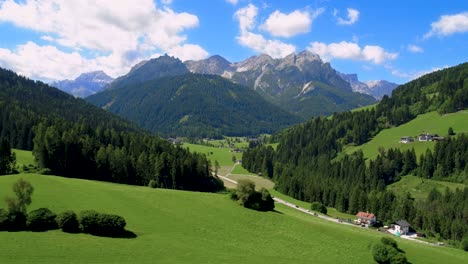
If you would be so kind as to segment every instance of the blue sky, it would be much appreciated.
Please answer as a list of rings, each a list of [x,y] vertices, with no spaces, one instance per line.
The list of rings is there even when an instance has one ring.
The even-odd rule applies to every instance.
[[[11,69],[29,77],[47,81],[77,77],[81,73],[96,70],[102,70],[114,77],[124,74],[135,64],[142,60],[157,57],[165,53],[178,57],[182,60],[193,59],[197,60],[218,54],[234,63],[262,53],[278,58],[305,50],[319,54],[324,61],[328,61],[336,69],[345,73],[357,73],[362,81],[383,79],[399,83],[403,83],[429,72],[468,61],[468,1],[397,1],[269,0],[107,0],[90,1],[86,6],[82,0],[52,0],[32,1],[0,0],[0,66]]]

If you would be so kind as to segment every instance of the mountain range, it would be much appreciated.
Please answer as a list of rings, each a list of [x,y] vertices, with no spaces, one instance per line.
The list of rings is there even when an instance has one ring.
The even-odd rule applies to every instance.
[[[210,137],[252,135],[275,132],[287,126],[301,122],[303,119],[284,110],[263,99],[260,95],[248,87],[236,84],[226,79],[216,75],[192,74],[179,59],[168,56],[151,60],[113,82],[109,89],[86,98],[89,102],[137,123],[141,127],[153,132],[169,136]],[[161,73],[163,69],[164,74],[149,74],[154,71]]]
[[[241,62],[232,63],[217,55],[211,57],[204,60],[184,62],[192,73],[214,74],[219,75],[234,82],[251,88],[256,91],[266,99],[288,111],[306,118],[319,115],[327,115],[374,103],[376,101],[371,97],[363,94],[353,93],[351,85],[340,76],[337,71],[332,68],[330,64],[322,61],[319,56],[308,51],[304,51],[297,54],[293,53],[281,59],[275,59],[265,54],[251,57]]]
[[[398,84],[390,82],[383,80],[379,80],[364,82],[359,81],[357,74],[349,74],[339,73],[340,77],[351,85],[353,91],[361,93],[370,95],[379,100],[385,95],[390,95],[393,90],[398,86]]]
[[[58,81],[51,83],[51,86],[58,88],[64,91],[77,97],[83,98],[96,93],[104,89],[111,83],[114,79],[102,71],[93,71],[95,72],[84,73],[80,75],[80,76],[73,80],[66,80]]]
[[[357,76],[340,74],[329,63],[323,62],[319,56],[307,51],[294,53],[278,60],[265,54],[251,57],[241,62],[233,63],[218,55],[213,56],[203,60],[182,62],[175,58],[166,55],[138,63],[128,73],[113,80],[102,72],[84,74],[73,81],[68,80],[55,83],[57,87],[68,91],[77,96],[88,96],[88,101],[131,120],[144,128],[154,132],[173,135],[181,134],[193,136],[204,134],[217,136],[223,133],[234,135],[260,133],[272,133],[285,126],[300,122],[315,116],[332,114],[375,103],[375,99],[368,94],[375,91],[374,96],[381,96],[381,83],[367,84],[358,81]],[[253,113],[255,108],[255,117],[247,125],[242,120]],[[231,83],[237,85],[235,95],[227,96],[232,90]],[[201,90],[194,94],[192,86],[196,86]],[[184,86],[192,89],[172,90]],[[204,110],[217,108],[208,114]],[[250,91],[244,91],[240,86],[245,87]],[[208,101],[206,96],[215,96]],[[232,107],[241,103],[241,108]],[[84,88],[87,80],[89,89]],[[189,98],[185,93],[192,94]],[[204,113],[208,118],[201,117]],[[211,88],[217,93],[211,93]],[[218,100],[224,100],[221,105]],[[169,116],[164,117],[162,112]]]

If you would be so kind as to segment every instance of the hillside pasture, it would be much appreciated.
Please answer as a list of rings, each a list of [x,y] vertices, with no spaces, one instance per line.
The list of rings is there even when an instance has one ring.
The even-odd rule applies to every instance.
[[[464,184],[447,182],[428,179],[422,179],[422,178],[410,175],[402,177],[399,181],[388,186],[387,189],[392,190],[395,194],[399,195],[403,195],[409,192],[412,198],[419,199],[426,199],[431,191],[436,188],[439,192],[444,193],[445,189],[448,188],[452,191],[456,189],[462,189],[466,187]]]
[[[418,142],[417,137],[421,133],[437,134],[440,136],[447,136],[449,127],[452,127],[455,133],[468,133],[468,110],[463,110],[453,114],[440,115],[436,112],[432,112],[421,115],[409,122],[400,126],[383,130],[379,133],[370,141],[360,146],[351,146],[345,147],[343,154],[350,154],[359,150],[362,150],[365,158],[372,159],[376,158],[380,147],[387,149],[392,148],[397,148],[401,150],[409,150],[414,148],[416,153],[417,158],[428,149],[433,149],[436,142]],[[399,143],[400,138],[406,136],[411,136],[415,138],[415,142],[406,144]]]
[[[33,174],[0,177],[0,194],[11,195],[11,184],[21,177],[31,182],[34,187],[33,202],[29,210],[46,207],[58,213],[69,209],[76,210],[93,209],[101,212],[121,215],[127,220],[127,229],[136,233],[137,237],[133,239],[121,239],[98,237],[85,234],[68,234],[57,230],[45,232],[0,232],[0,263],[204,263],[298,263],[373,263],[369,249],[372,243],[377,241],[384,235],[371,230],[333,223],[307,215],[278,204],[275,212],[259,212],[243,208],[229,199],[228,195],[179,191],[116,184]],[[397,239],[399,246],[405,251],[410,263],[467,263],[468,255],[459,249],[430,246],[404,240]],[[0,207],[6,206],[1,198]]]

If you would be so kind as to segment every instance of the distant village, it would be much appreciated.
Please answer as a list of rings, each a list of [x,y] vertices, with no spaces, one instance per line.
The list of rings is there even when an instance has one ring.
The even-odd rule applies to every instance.
[[[417,140],[421,142],[432,141],[438,141],[443,140],[446,138],[444,137],[439,136],[436,134],[423,133],[418,136],[417,135]],[[415,140],[413,137],[409,136],[403,136],[405,137],[401,137],[399,142],[405,144],[411,143],[415,141]]]

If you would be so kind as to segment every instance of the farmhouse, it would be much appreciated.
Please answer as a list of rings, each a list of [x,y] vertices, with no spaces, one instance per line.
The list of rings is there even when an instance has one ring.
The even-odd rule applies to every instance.
[[[410,143],[414,142],[414,139],[412,137],[406,136],[405,137],[401,137],[399,142],[402,143],[407,144],[405,143]]]
[[[422,133],[424,134],[420,134],[418,137],[418,140],[421,141],[432,141],[432,140],[434,137],[434,135],[426,133]]]
[[[407,235],[409,232],[410,225],[407,221],[403,220],[400,220],[395,223],[391,225],[391,229],[393,230],[392,234],[393,233],[398,236],[399,235]]]
[[[358,217],[357,224],[366,224],[364,225],[374,224],[377,220],[376,221],[376,217],[374,214],[360,211],[355,215]]]

